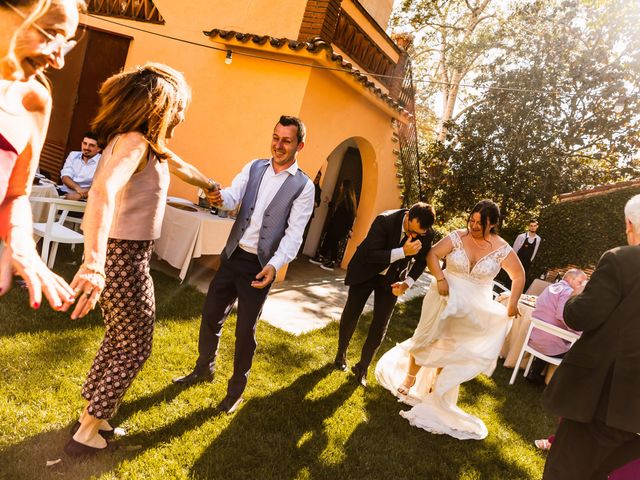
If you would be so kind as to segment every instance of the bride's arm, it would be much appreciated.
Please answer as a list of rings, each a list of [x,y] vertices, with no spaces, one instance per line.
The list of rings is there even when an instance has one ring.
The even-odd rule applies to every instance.
[[[427,263],[429,271],[433,274],[437,281],[438,291],[440,295],[444,296],[448,295],[449,291],[448,283],[444,275],[440,264],[440,260],[449,254],[453,248],[453,243],[450,236],[446,236],[434,245],[427,254]]]
[[[518,309],[518,301],[523,292],[525,281],[525,271],[518,257],[514,250],[511,250],[502,263],[502,267],[508,274],[512,282],[512,287],[508,305],[508,312],[509,316],[518,316],[520,313]]]

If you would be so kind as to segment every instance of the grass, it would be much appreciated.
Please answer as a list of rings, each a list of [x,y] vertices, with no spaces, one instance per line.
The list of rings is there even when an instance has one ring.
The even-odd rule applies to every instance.
[[[224,395],[232,367],[235,319],[232,315],[224,329],[215,382],[183,389],[171,385],[171,378],[188,372],[195,361],[200,310],[204,296],[171,278],[154,272],[158,313],[153,354],[130,389],[114,421],[130,433],[119,442],[119,449],[85,461],[69,460],[61,450],[81,409],[80,387],[99,344],[103,330],[98,313],[76,322],[44,306],[37,313],[28,308],[26,291],[16,288],[0,301],[0,479],[171,479],[175,478],[222,479],[258,478],[263,479],[532,479],[541,477],[545,457],[533,447],[533,440],[548,435],[555,427],[555,420],[544,413],[539,406],[541,390],[520,380],[513,386],[507,386],[510,371],[499,366],[492,378],[482,376],[462,386],[459,405],[484,420],[491,434],[483,441],[460,441],[414,428],[397,414],[403,407],[369,375],[369,389],[357,388],[350,375],[332,370],[328,365],[336,350],[337,324],[296,338],[263,322],[258,327],[258,350],[245,396],[246,401],[234,416],[216,414],[215,407]],[[381,352],[410,335],[420,314],[419,300],[397,308]],[[355,361],[370,319],[363,318],[352,345],[350,359]],[[62,265],[60,269],[67,278],[73,274],[73,266]],[[54,467],[46,467],[47,460],[63,459]],[[61,263],[66,252],[60,251]]]

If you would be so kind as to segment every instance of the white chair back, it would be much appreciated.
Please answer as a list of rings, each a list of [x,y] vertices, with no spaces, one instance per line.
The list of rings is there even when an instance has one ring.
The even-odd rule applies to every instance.
[[[502,295],[505,294],[507,295],[511,293],[509,289],[500,283],[494,280],[493,283],[492,292],[493,300],[495,300]]]
[[[49,268],[53,267],[59,243],[74,244],[83,243],[84,239],[82,234],[63,225],[69,212],[84,212],[87,203],[78,201],[58,198],[38,197],[31,197],[30,202],[39,202],[49,204],[49,209],[46,223],[34,223],[33,228],[34,234],[43,238],[43,242],[41,256],[42,260],[47,264]]]
[[[530,336],[534,328],[544,331],[550,334],[568,341],[572,344],[580,337],[575,333],[553,325],[536,318],[532,318],[525,340],[515,365],[509,384],[512,385],[515,381],[516,376],[525,353],[526,352],[530,354],[530,357],[524,372],[524,376],[527,376],[534,357],[537,357],[553,365],[559,365],[561,362],[561,358],[548,356],[529,345]]]

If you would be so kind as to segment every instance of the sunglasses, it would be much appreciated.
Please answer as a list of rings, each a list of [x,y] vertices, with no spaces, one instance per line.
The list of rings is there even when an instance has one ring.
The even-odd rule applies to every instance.
[[[49,55],[58,52],[64,57],[76,46],[77,42],[76,40],[67,40],[64,35],[59,33],[53,34],[48,32],[36,23],[34,22],[30,25],[47,39],[47,43],[45,47],[42,51],[42,55]],[[20,10],[14,6],[6,2],[3,2],[7,7],[26,20],[27,16]]]

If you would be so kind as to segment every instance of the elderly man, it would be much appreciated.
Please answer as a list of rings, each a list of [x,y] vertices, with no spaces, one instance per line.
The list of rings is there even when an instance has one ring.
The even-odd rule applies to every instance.
[[[97,167],[101,156],[100,151],[95,134],[91,132],[85,132],[81,145],[81,151],[74,151],[70,152],[60,173],[62,184],[59,188],[59,193],[69,199],[74,200],[86,199]]]
[[[583,292],[569,299],[564,310],[564,320],[569,327],[584,332],[566,355],[544,393],[543,402],[548,412],[562,417],[545,466],[544,480],[606,479],[609,473],[632,460],[640,458],[640,362],[640,194],[628,200],[624,210],[628,246],[618,247],[604,253]]]
[[[570,269],[564,275],[561,281],[547,287],[539,296],[536,303],[536,307],[532,314],[533,317],[555,326],[577,333],[566,325],[563,319],[564,306],[571,296],[581,293],[587,281],[586,273],[578,269]],[[570,342],[544,331],[534,328],[529,341],[529,345],[548,356],[562,358],[570,348]],[[526,380],[536,383],[542,383],[541,373],[547,364],[544,360],[535,357]]]

